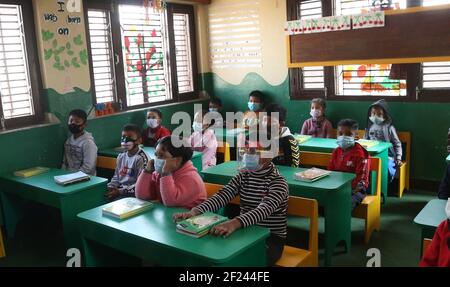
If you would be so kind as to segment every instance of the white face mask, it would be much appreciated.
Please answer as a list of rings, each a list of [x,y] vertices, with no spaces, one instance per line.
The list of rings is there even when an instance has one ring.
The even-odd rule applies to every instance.
[[[447,217],[450,221],[450,198],[449,198],[446,205],[446,210],[445,208]]]
[[[157,119],[147,119],[147,126],[151,128],[155,128],[159,126],[158,121]]]
[[[192,126],[192,127],[195,133],[196,132],[201,132],[203,130],[203,126],[202,123],[196,122],[194,122]]]
[[[310,115],[314,118],[318,118],[322,116],[322,111],[318,109],[313,109],[310,111]]]
[[[370,119],[369,120],[373,123],[379,125],[380,125],[384,122],[384,118],[376,116],[372,116],[368,118]]]
[[[162,174],[162,172],[165,162],[165,160],[156,158],[154,160],[155,171],[160,174]]]

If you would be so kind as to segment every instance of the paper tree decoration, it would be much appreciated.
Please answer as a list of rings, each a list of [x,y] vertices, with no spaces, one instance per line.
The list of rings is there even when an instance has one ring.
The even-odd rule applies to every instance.
[[[375,12],[370,12],[352,16],[352,28],[355,29],[360,29],[378,27],[383,27],[385,24],[385,16],[383,11],[377,11]]]

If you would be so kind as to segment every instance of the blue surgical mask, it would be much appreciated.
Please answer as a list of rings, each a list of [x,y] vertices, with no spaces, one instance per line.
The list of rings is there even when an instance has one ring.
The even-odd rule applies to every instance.
[[[310,115],[315,119],[316,119],[322,116],[322,111],[318,109],[313,109],[310,111]]]
[[[218,112],[218,109],[216,108],[209,108],[209,112]]]
[[[147,126],[153,129],[157,128],[159,125],[158,120],[156,119],[147,119]]]
[[[369,117],[369,120],[373,123],[377,125],[381,125],[384,121],[384,118],[382,117],[376,116],[373,116]]]
[[[341,136],[337,137],[337,143],[341,148],[345,150],[354,146],[355,145],[355,141],[354,137],[348,136]]]
[[[260,110],[261,108],[261,103],[258,103],[248,102],[248,106],[249,110],[254,112]]]
[[[203,131],[203,127],[202,123],[196,122],[194,122],[192,126],[192,127],[195,133],[196,132],[201,132]]]
[[[156,158],[154,160],[155,171],[160,174],[162,174],[162,172],[165,162],[165,160]]]
[[[251,171],[255,171],[259,169],[260,168],[260,164],[259,163],[260,159],[258,154],[244,154],[243,157],[243,168],[246,170]]]

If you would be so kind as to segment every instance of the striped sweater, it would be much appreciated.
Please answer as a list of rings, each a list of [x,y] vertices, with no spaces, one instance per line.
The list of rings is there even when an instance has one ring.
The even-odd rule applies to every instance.
[[[237,175],[219,192],[198,206],[194,208],[202,213],[209,211],[214,212],[225,206],[233,199],[237,196],[240,196],[240,215],[236,217],[241,223],[243,227],[255,225],[269,228],[272,234],[286,239],[287,229],[287,205],[289,192],[287,182],[281,175],[273,163],[270,163],[267,167],[261,170],[253,172],[242,172]]]

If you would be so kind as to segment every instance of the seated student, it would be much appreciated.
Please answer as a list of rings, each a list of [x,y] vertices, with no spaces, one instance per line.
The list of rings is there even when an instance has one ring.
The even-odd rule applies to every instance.
[[[442,180],[439,187],[438,194],[438,198],[441,199],[448,200],[446,199],[450,198],[450,164],[447,164],[446,170]],[[447,146],[447,150],[450,154],[450,128],[448,134]]]
[[[394,128],[392,118],[388,110],[388,106],[385,100],[379,100],[371,105],[368,110],[367,127],[365,131],[365,139],[389,142],[393,143],[388,152],[389,158],[389,180],[392,181],[396,173],[396,168],[402,164],[402,146],[397,134],[395,127]]]
[[[311,101],[311,110],[310,112],[311,118],[305,121],[300,132],[301,135],[310,135],[314,137],[325,138],[332,138],[332,125],[330,121],[326,119],[325,115],[326,107],[326,103],[324,99],[316,98]]]
[[[203,202],[207,197],[205,186],[197,170],[193,165],[191,161],[193,150],[186,143],[183,145],[176,145],[175,142],[178,138],[173,136],[169,136],[159,140],[157,145],[155,154],[156,158],[151,160],[146,169],[140,175],[136,184],[136,197],[145,200],[158,200],[167,206],[173,206],[187,208],[191,208]]]
[[[211,98],[209,104],[209,113],[212,113],[212,119],[213,117],[215,121],[214,124],[214,128],[226,128],[226,124],[223,117],[222,110],[222,103],[220,99],[218,98]]]
[[[263,111],[264,109],[264,95],[262,92],[258,91],[252,91],[249,95],[248,107],[249,111],[248,109],[244,114],[242,123],[242,127],[246,129],[250,127],[257,127],[259,120],[259,113]]]
[[[287,204],[289,192],[287,183],[284,177],[280,175],[279,171],[271,161],[271,157],[262,158],[255,148],[245,148],[245,152],[242,158],[243,169],[221,190],[216,194],[201,204],[191,209],[190,212],[173,214],[174,221],[182,220],[208,211],[215,212],[230,203],[235,197],[240,196],[240,215],[224,223],[217,225],[210,230],[211,235],[223,236],[227,237],[237,229],[253,225],[258,225],[270,229],[271,235],[266,241],[266,252],[268,261],[268,265],[274,265],[282,254],[286,238],[287,230]]]
[[[89,175],[96,175],[97,147],[91,134],[84,130],[87,124],[87,114],[82,110],[76,109],[69,112],[68,129],[72,134],[66,141],[64,147],[64,154],[62,168],[71,171],[76,172],[81,171]]]
[[[358,125],[356,121],[349,119],[345,119],[338,122],[337,141],[339,147],[334,150],[332,154],[332,158],[328,166],[328,170],[355,173],[356,177],[352,182],[352,209],[353,209],[362,202],[366,195],[366,190],[368,189],[369,181],[369,154],[360,144],[355,142],[355,138],[358,129]]]
[[[442,222],[437,228],[431,243],[428,248],[425,252],[423,257],[419,265],[421,267],[450,267],[450,199],[448,199],[446,207],[446,211],[447,219]]]
[[[108,187],[108,191],[107,195],[108,199],[113,200],[119,197],[132,197],[135,193],[135,187],[136,181],[139,175],[146,167],[148,162],[148,158],[146,154],[139,146],[141,143],[141,129],[136,125],[132,124],[128,124],[123,127],[122,131],[121,146],[126,150],[118,155],[116,163],[116,167],[114,175],[107,187]]]
[[[267,129],[267,133],[271,139],[272,137],[272,132],[275,131],[274,139],[278,140],[279,148],[279,155],[272,160],[273,163],[277,165],[282,165],[294,167],[299,167],[300,161],[300,156],[298,143],[291,133],[288,127],[285,126],[287,114],[287,110],[283,107],[277,104],[273,103],[274,104],[269,104],[266,108],[267,115],[263,118],[263,122],[262,125]],[[277,117],[274,113],[278,113]]]
[[[144,146],[155,147],[158,140],[171,134],[169,130],[163,126],[161,124],[162,117],[162,113],[157,109],[150,109],[147,114],[147,121],[146,121],[148,128],[144,132],[143,140]]]
[[[203,110],[196,113],[194,117],[193,128],[194,131],[189,138],[189,143],[193,149],[193,150],[197,151],[202,152],[202,169],[203,171],[212,166],[216,166],[216,154],[218,143],[214,132],[213,125],[209,123],[205,117],[207,111]]]

